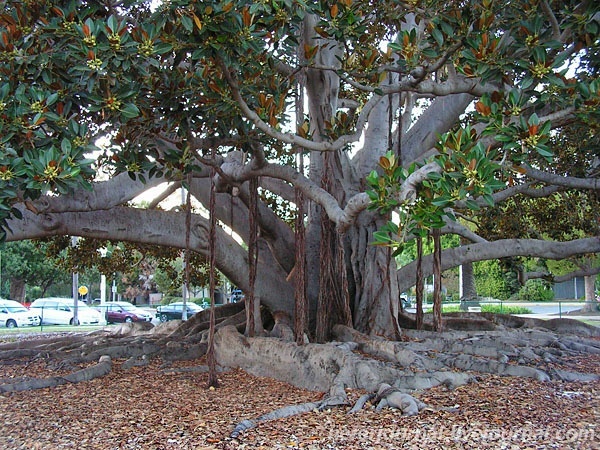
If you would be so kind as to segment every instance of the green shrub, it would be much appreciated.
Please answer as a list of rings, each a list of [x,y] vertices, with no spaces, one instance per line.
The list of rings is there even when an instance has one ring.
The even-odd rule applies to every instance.
[[[532,314],[531,310],[525,307],[515,306],[507,306],[496,304],[492,305],[488,304],[481,305],[481,311],[484,312],[506,314]],[[465,312],[461,310],[459,305],[443,305],[442,312],[445,313],[450,313]],[[432,313],[433,309],[431,307],[427,307],[424,311],[426,313]]]
[[[503,300],[508,299],[514,290],[514,273],[505,271],[497,260],[490,260],[488,261],[481,261],[473,264],[473,269],[475,277],[475,281],[477,294],[483,297],[491,297]]]
[[[528,280],[525,284],[514,297],[515,299],[527,301],[550,301],[554,299],[554,293],[546,281],[539,279],[535,279],[533,280]]]
[[[160,303],[162,304],[160,305],[167,305],[174,302],[178,301],[182,301],[182,297],[170,296],[164,295],[166,296],[163,296]]]
[[[483,313],[484,312],[495,313],[508,314],[532,314],[531,310],[525,307],[515,306],[493,305],[482,305],[481,309]]]

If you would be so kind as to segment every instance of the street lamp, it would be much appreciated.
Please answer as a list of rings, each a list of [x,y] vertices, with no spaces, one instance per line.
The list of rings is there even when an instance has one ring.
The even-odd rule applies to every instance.
[[[183,270],[182,274],[183,276],[182,291],[182,300],[183,304],[182,309],[182,320],[188,320],[187,313],[187,300],[188,294],[186,272],[187,268],[186,267],[187,254],[188,250],[187,248],[181,253],[183,262],[182,266]],[[182,182],[181,192],[182,202],[182,206],[186,201],[186,192]],[[190,212],[186,211],[186,215]]]
[[[101,311],[103,311],[103,308],[106,301],[106,275],[102,273],[101,272],[100,289],[100,299]],[[101,257],[104,258],[107,256],[107,249],[105,248],[101,248],[97,250],[99,252]]]
[[[73,325],[79,325],[78,316],[78,300],[79,296],[78,285],[78,274],[74,267],[72,278],[72,293],[74,306],[73,313]],[[71,247],[74,248],[77,246],[78,238],[79,237],[73,236],[71,238]]]

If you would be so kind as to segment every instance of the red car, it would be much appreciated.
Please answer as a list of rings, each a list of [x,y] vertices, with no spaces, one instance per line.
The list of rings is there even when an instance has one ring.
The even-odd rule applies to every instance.
[[[144,310],[130,303],[121,301],[116,301],[112,302],[108,302],[97,307],[103,312],[104,312],[107,323],[128,322],[152,321],[152,315]]]

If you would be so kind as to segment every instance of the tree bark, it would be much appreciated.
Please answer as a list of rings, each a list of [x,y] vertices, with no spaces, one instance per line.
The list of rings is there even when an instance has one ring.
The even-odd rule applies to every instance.
[[[595,292],[595,280],[596,276],[588,276],[590,275],[584,277],[585,293],[585,302],[584,311],[589,312],[598,311],[598,303]]]
[[[473,266],[473,262],[466,262],[461,265],[461,272],[462,294],[459,300],[473,300],[477,298],[477,294]]]
[[[441,290],[442,286],[441,271],[441,249],[440,230],[435,228],[432,232],[434,248],[433,259],[434,288],[433,295],[433,314],[434,318],[433,322],[435,331],[441,332],[443,327],[442,316],[442,294]]]
[[[396,332],[396,325],[395,321],[399,311],[399,293],[397,277],[395,275],[396,268],[394,260],[389,261],[386,249],[381,247],[370,245],[373,234],[382,224],[381,220],[377,220],[369,214],[363,213],[359,219],[358,225],[350,231],[351,258],[354,290],[353,315],[354,327],[362,333],[390,337],[394,337]]]
[[[11,299],[21,302],[25,302],[25,290],[26,284],[24,280],[17,278],[11,277],[10,282],[10,287],[9,294]]]

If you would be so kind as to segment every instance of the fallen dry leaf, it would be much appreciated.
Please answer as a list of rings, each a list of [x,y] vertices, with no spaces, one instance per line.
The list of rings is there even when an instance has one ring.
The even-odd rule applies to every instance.
[[[319,400],[323,393],[300,389],[272,379],[256,377],[238,369],[220,374],[220,387],[214,390],[207,389],[208,374],[198,372],[176,370],[206,363],[202,361],[177,362],[164,369],[157,360],[148,366],[122,370],[117,359],[109,375],[89,382],[46,389],[0,395],[0,448],[7,449],[195,449],[418,449],[426,448],[467,449],[529,448],[542,449],[600,449],[600,383],[541,382],[531,379],[479,375],[479,381],[450,391],[440,386],[416,395],[432,406],[459,406],[458,412],[424,411],[416,417],[402,417],[398,411],[387,410],[377,413],[370,408],[348,416],[346,407],[320,412],[312,412],[280,420],[263,422],[234,439],[229,438],[234,427],[243,420],[250,419],[283,406]],[[47,367],[41,358],[25,366],[18,364],[0,364],[0,379],[5,380],[23,377],[55,376],[64,372]],[[587,355],[567,361],[580,371],[600,373],[600,355]],[[348,390],[349,399],[354,402],[364,391]]]

